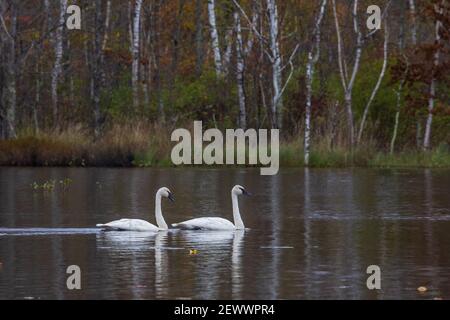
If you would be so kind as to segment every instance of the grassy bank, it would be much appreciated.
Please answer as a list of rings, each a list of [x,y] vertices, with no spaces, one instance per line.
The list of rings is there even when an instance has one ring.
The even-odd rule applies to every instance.
[[[368,143],[356,148],[351,152],[348,148],[340,146],[331,148],[327,145],[317,143],[311,152],[310,159],[310,166],[318,168],[335,167],[364,167],[397,168],[450,168],[450,150],[449,146],[443,144],[428,152],[415,149],[399,151],[393,154],[385,151],[381,151]],[[303,158],[304,156],[302,142],[294,140],[290,142],[282,144],[280,148],[280,162],[282,167],[294,167],[303,166]]]
[[[116,125],[106,129],[103,135],[96,139],[92,137],[92,132],[80,126],[73,126],[63,131],[55,130],[51,132],[34,133],[30,131],[20,132],[17,139],[0,141],[0,166],[110,166],[127,167],[136,165],[145,159],[147,165],[160,165],[166,154],[170,154],[170,140],[166,139],[165,129],[156,125],[134,124],[136,125]]]
[[[167,167],[172,166],[170,155],[173,144],[170,141],[170,130],[164,126],[142,124],[134,125],[116,125],[106,129],[103,135],[97,139],[93,139],[91,132],[80,127],[74,126],[62,132],[58,131],[35,133],[26,131],[19,134],[17,139],[4,141],[0,141],[0,166],[87,166],[146,167]],[[442,145],[427,153],[416,150],[406,150],[391,154],[379,150],[367,143],[351,152],[348,148],[341,146],[330,147],[328,143],[321,142],[314,144],[310,160],[310,167],[411,167],[450,168],[450,148],[446,145]],[[280,161],[281,167],[303,167],[303,153],[302,140],[298,138],[282,143],[280,149]]]

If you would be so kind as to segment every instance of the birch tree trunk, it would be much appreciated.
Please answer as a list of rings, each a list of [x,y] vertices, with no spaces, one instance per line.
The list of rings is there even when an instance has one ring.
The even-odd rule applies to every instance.
[[[411,22],[411,37],[412,43],[414,47],[417,45],[417,35],[416,10],[415,0],[409,0],[409,7],[412,24]]]
[[[135,3],[133,21],[133,28],[132,32],[133,36],[132,49],[132,83],[133,103],[134,111],[136,111],[139,105],[139,75],[140,53],[140,36],[141,18],[141,14],[142,4],[143,0],[136,0]]]
[[[55,33],[54,52],[55,50],[55,60],[51,76],[51,92],[53,115],[53,125],[55,128],[58,124],[59,111],[58,90],[59,78],[61,74],[62,70],[61,64],[63,55],[63,39],[65,24],[65,18],[67,7],[67,0],[60,0],[59,7],[59,15],[58,24]]]
[[[273,95],[271,107],[272,127],[281,129],[283,117],[282,116],[283,103],[282,98],[282,64],[279,46],[279,38],[278,11],[275,0],[267,0],[267,5],[269,21],[270,39],[270,45],[272,69],[272,77]]]
[[[383,59],[383,65],[376,84],[368,101],[365,107],[362,118],[358,134],[357,141],[358,145],[360,143],[370,107],[374,100],[384,78],[388,62],[388,48],[389,34],[388,25],[387,21],[389,20],[385,16],[384,30],[385,28],[384,39],[384,43],[383,50],[384,54]]]
[[[432,79],[430,84],[428,106],[428,113],[425,130],[423,147],[424,151],[430,150],[431,144],[431,135],[433,116],[433,112],[435,104],[436,86],[437,82],[437,78],[436,78],[439,66],[441,38],[440,31],[442,24],[439,17],[443,11],[443,7],[439,7],[436,3],[434,6],[436,18],[435,27],[435,40],[436,50],[434,54],[433,61]],[[444,0],[443,0],[442,4],[443,6]]]
[[[246,106],[246,102],[244,82],[244,72],[245,66],[243,54],[243,45],[241,25],[240,18],[240,14],[236,11],[234,14],[236,33],[236,76],[238,92],[239,112],[239,127],[246,130],[247,123]]]
[[[102,51],[105,51],[107,47],[107,45],[109,38],[109,32],[111,16],[111,0],[107,0],[106,9],[106,14],[104,26],[104,32],[102,44]]]
[[[410,16],[411,20],[411,40],[413,48],[416,48],[418,43],[417,36],[417,12],[416,7],[415,0],[408,0]],[[420,117],[417,121],[416,126],[416,145],[419,149],[422,145],[421,139],[422,131],[421,121]]]
[[[401,83],[400,83],[398,91],[396,93],[396,101],[397,99],[396,106],[396,110],[394,128],[392,137],[390,145],[390,154],[393,154],[395,150],[395,145],[397,137],[398,131],[399,121],[400,115],[401,95],[404,83],[404,79],[402,79]]]
[[[215,7],[215,0],[208,0],[208,15],[210,27],[210,32],[212,49],[214,54],[214,60],[215,64],[216,74],[219,79],[223,74],[222,58],[221,55],[219,39],[217,28],[216,20]]]
[[[103,37],[101,47],[101,65],[104,66],[105,60],[105,51],[107,48],[107,46],[109,38],[109,33],[111,17],[111,0],[107,0],[106,7],[106,11],[105,20],[103,28],[104,28]],[[103,87],[105,87],[107,82],[106,72],[105,71],[103,67],[102,69],[101,82]]]
[[[428,110],[427,120],[426,123],[424,136],[423,149],[424,151],[428,151],[430,148],[430,144],[431,130],[433,118],[433,112],[435,103],[436,85],[436,79],[434,75],[433,74],[433,78],[431,82],[429,91]]]
[[[403,89],[409,69],[409,63],[407,59],[407,66],[400,81],[398,88],[395,93],[396,93],[396,110],[394,126],[393,132],[390,144],[390,154],[393,154],[395,151],[395,146],[397,138],[398,132],[399,123],[401,106]],[[399,50],[404,56],[404,38],[403,17],[400,23],[399,44]]]
[[[348,123],[349,139],[350,147],[353,147],[355,142],[354,135],[354,122],[352,104],[352,93],[355,80],[359,69],[362,50],[362,34],[359,28],[357,18],[358,0],[354,0],[352,13],[353,17],[354,32],[356,33],[357,38],[354,63],[350,80],[348,78],[346,70],[346,63],[343,54],[343,46],[337,13],[335,0],[333,0],[333,8],[338,44],[338,61],[341,80],[344,91],[344,97]]]
[[[313,43],[308,53],[308,60],[306,68],[306,98],[305,121],[304,153],[304,162],[305,166],[309,166],[310,152],[311,126],[312,100],[312,88],[314,73],[314,68],[319,58],[320,54],[321,29],[321,25],[325,12],[325,8],[327,4],[327,0],[322,0],[319,12],[316,18],[313,33]]]

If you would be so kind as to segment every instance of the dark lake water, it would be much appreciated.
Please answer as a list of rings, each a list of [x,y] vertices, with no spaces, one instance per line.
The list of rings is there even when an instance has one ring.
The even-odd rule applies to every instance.
[[[115,169],[35,168],[0,168],[0,299],[319,299],[450,299],[450,170],[286,169],[272,177],[259,176],[259,169]],[[239,200],[244,222],[250,230],[243,232],[201,232],[171,231],[152,234],[119,232],[103,233],[91,228],[96,224],[122,218],[140,218],[154,223],[154,193],[161,186],[168,186],[175,193],[176,203],[163,201],[163,211],[167,222],[172,223],[194,217],[217,216],[232,219],[230,189],[236,183],[244,185],[255,196]],[[81,291],[71,291],[66,288],[66,268],[77,264],[81,269]],[[377,264],[382,270],[381,290],[368,291],[366,268]],[[33,182],[42,183],[48,180],[56,180],[56,188],[50,191],[35,190],[30,186]],[[73,182],[63,189],[58,182],[69,177]],[[428,292],[421,294],[417,291],[418,286],[427,286]]]

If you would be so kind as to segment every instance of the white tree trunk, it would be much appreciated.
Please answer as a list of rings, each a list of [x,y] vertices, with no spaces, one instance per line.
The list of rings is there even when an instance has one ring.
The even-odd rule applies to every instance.
[[[354,135],[354,124],[352,104],[352,94],[353,88],[359,68],[362,51],[362,34],[359,28],[357,18],[358,0],[354,0],[353,11],[353,16],[354,32],[356,33],[357,37],[356,49],[354,63],[351,77],[349,80],[346,74],[346,63],[343,54],[343,46],[341,37],[341,33],[338,20],[335,0],[333,0],[333,10],[335,22],[338,44],[338,60],[341,80],[344,91],[344,96],[347,115],[349,136],[349,143],[352,148],[355,142]]]
[[[435,104],[436,86],[437,81],[436,74],[438,70],[440,57],[440,48],[439,48],[441,41],[440,29],[443,23],[436,17],[435,28],[435,43],[437,48],[434,54],[433,63],[432,77],[430,85],[429,97],[428,106],[428,113],[425,130],[423,148],[425,151],[430,149],[431,145],[431,133],[433,117],[433,112]],[[442,7],[435,3],[435,9],[436,13],[442,14],[443,10],[443,5],[445,0],[442,0]]]
[[[52,72],[51,79],[51,91],[53,114],[53,125],[57,127],[58,121],[58,111],[59,107],[58,103],[58,91],[59,78],[61,74],[62,70],[61,64],[63,55],[63,34],[65,26],[65,18],[67,7],[67,0],[60,0],[58,25],[56,29],[55,36],[55,60]]]
[[[311,126],[312,100],[312,88],[314,73],[314,68],[320,56],[321,26],[325,11],[325,8],[327,4],[327,0],[322,0],[319,12],[316,18],[315,23],[313,34],[314,38],[310,49],[308,53],[308,60],[306,68],[306,91],[307,89],[306,98],[305,123],[304,152],[304,162],[305,166],[309,166],[310,152]]]
[[[105,51],[107,46],[107,44],[109,37],[109,32],[111,16],[111,0],[108,0],[106,6],[106,14],[104,26],[105,29],[104,32],[102,44],[102,51]]]
[[[238,92],[239,112],[239,128],[245,129],[247,124],[246,105],[245,97],[244,80],[244,71],[245,67],[243,53],[243,45],[241,25],[240,19],[240,15],[237,11],[234,14],[236,33],[236,76]]]
[[[108,0],[106,4],[106,14],[103,28],[104,28],[103,38],[101,46],[101,60],[100,64],[104,67],[105,57],[105,50],[106,50],[109,38],[109,34],[111,15],[111,0]],[[106,72],[104,68],[102,66],[101,81],[102,86],[106,86],[107,81]]]
[[[416,11],[415,0],[409,0],[409,8],[412,22],[411,25],[411,37],[413,46],[416,46],[417,44],[417,34]]]
[[[214,58],[216,73],[217,77],[221,77],[223,74],[223,70],[221,53],[220,49],[219,38],[217,29],[215,9],[215,0],[208,0],[208,15],[210,27],[211,41],[212,49],[214,54]]]
[[[399,122],[400,116],[402,97],[403,88],[406,81],[406,78],[409,71],[409,63],[407,60],[407,65],[404,72],[398,87],[398,89],[396,92],[396,108],[395,121],[394,126],[393,133],[390,144],[390,152],[392,155],[395,151],[395,146],[398,133]],[[399,49],[402,54],[404,49],[403,45],[404,41],[403,36],[404,38],[403,30],[403,28],[399,35],[400,37],[399,42],[398,40],[399,45]]]
[[[135,3],[133,21],[133,31],[132,54],[132,83],[133,101],[133,105],[135,112],[139,105],[139,75],[140,53],[140,36],[141,18],[141,14],[142,4],[143,0],[136,0]]]
[[[417,12],[416,7],[415,0],[409,0],[408,3],[409,3],[409,7],[411,22],[411,40],[413,48],[416,48],[418,42],[417,37]],[[420,117],[417,121],[416,126],[416,145],[419,149],[420,148],[422,144],[421,139],[422,139],[421,134],[422,128],[421,124],[421,120]]]
[[[282,64],[279,46],[279,40],[278,9],[275,0],[267,0],[268,15],[269,19],[270,41],[270,45],[272,69],[272,75],[273,95],[271,108],[272,126],[274,128],[281,128],[283,119],[282,114],[283,105],[282,96]]]
[[[396,93],[397,95],[397,110],[395,116],[395,120],[393,133],[390,145],[390,154],[393,154],[395,150],[395,145],[398,133],[399,120],[400,114],[400,106],[401,96],[401,92],[400,90]]]
[[[426,151],[430,149],[431,128],[432,127],[433,115],[432,111],[433,113],[435,103],[435,99],[434,99],[436,92],[436,79],[433,77],[430,87],[428,105],[428,114],[425,128],[424,139],[423,147],[424,151]]]
[[[359,130],[357,140],[358,145],[361,140],[366,121],[369,111],[371,105],[379,89],[384,78],[388,62],[388,50],[389,32],[388,27],[387,18],[385,18],[384,28],[385,30],[384,39],[384,45],[383,49],[384,55],[382,68],[378,78],[377,82],[367,103],[364,110]]]

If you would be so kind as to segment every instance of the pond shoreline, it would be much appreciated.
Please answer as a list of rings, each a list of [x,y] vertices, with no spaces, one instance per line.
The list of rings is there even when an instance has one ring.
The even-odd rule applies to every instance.
[[[280,169],[297,168],[332,169],[359,168],[388,169],[450,169],[450,154],[446,155],[416,155],[405,161],[406,154],[398,154],[390,155],[379,152],[373,159],[369,160],[364,164],[357,160],[353,164],[349,159],[345,160],[341,159],[336,161],[331,153],[324,161],[330,161],[330,163],[312,163],[306,167],[302,162],[292,163],[291,159],[286,159],[280,158]],[[13,159],[0,161],[0,168],[14,167],[19,168],[160,168],[213,169],[225,168],[232,169],[260,168],[260,166],[244,165],[208,165],[204,164],[200,165],[175,165],[168,163],[166,159],[161,163],[136,163],[132,156],[130,161],[119,159],[120,164],[114,162],[110,164],[102,163],[98,164],[92,163],[84,163],[86,159],[75,159],[68,162],[63,162],[55,161],[56,163],[49,164],[43,163],[18,163]]]
[[[0,140],[0,166],[35,167],[174,167],[170,157],[172,149],[175,144],[171,142],[170,133],[166,128],[147,127],[131,128],[127,126],[118,126],[109,130],[99,138],[94,139],[82,129],[76,128],[62,132],[58,132],[24,134],[15,139],[5,140]],[[312,144],[309,167],[316,168],[336,168],[359,167],[390,168],[450,168],[450,146],[444,143],[427,152],[414,148],[404,148],[392,154],[369,143],[362,143],[352,150],[342,143],[331,147],[328,143],[318,141]],[[300,136],[281,140],[279,154],[280,168],[293,167],[304,167],[303,143]],[[220,167],[216,165],[198,165],[199,167]],[[182,167],[198,167],[192,165],[185,165]]]

